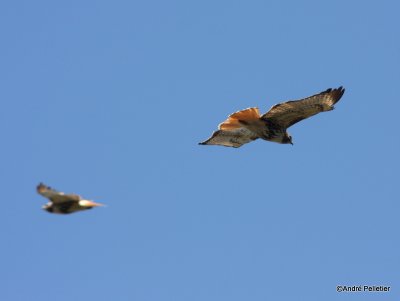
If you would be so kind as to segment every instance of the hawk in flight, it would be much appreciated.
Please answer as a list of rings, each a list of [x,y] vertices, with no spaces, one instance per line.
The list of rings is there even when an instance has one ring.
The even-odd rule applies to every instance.
[[[42,208],[50,213],[67,214],[73,213],[79,211],[90,209],[99,206],[103,206],[103,204],[92,202],[94,201],[86,200],[82,199],[79,195],[73,194],[66,194],[62,192],[57,191],[41,183],[37,187],[37,192],[41,195],[49,199],[50,201],[49,203],[45,204]]]
[[[246,143],[250,142],[259,138],[269,141],[285,144],[292,144],[292,137],[287,133],[287,128],[302,120],[322,112],[334,110],[334,106],[341,98],[345,91],[344,87],[340,87],[336,89],[328,89],[318,94],[303,99],[284,102],[274,105],[267,113],[260,115],[258,108],[255,107],[236,112],[230,115],[227,120],[219,124],[218,130],[214,132],[210,138],[198,144],[202,145],[219,145],[233,147],[239,147]]]

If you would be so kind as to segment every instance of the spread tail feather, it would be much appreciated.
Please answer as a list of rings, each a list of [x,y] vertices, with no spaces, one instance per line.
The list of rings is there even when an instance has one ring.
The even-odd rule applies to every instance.
[[[246,121],[257,120],[261,117],[258,108],[254,107],[253,108],[249,108],[241,111],[236,112],[230,115],[227,120],[226,120],[219,125],[219,129],[224,130],[232,130],[237,129],[242,127],[242,126],[239,121]]]

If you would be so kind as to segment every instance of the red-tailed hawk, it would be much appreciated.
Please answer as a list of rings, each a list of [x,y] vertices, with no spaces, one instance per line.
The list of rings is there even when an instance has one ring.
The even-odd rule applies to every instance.
[[[292,144],[292,138],[287,132],[287,128],[302,120],[322,112],[334,110],[334,106],[340,99],[346,90],[342,87],[335,89],[328,89],[318,94],[299,100],[289,101],[272,106],[267,113],[260,115],[258,108],[249,108],[232,114],[223,122],[219,125],[218,130],[214,132],[210,138],[198,144],[202,145],[219,145],[233,147],[239,147],[244,144],[260,138],[269,141],[285,144]]]
[[[82,199],[79,195],[73,194],[66,194],[62,192],[57,191],[41,183],[37,187],[37,192],[41,195],[49,199],[50,201],[49,203],[45,204],[42,208],[50,213],[67,214],[73,213],[79,211],[90,209],[99,206],[103,206],[103,204],[92,202],[94,201],[86,200]]]

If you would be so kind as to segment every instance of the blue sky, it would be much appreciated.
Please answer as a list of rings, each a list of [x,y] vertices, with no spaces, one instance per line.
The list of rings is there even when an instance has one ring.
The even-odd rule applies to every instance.
[[[3,1],[0,5],[0,29],[2,44],[0,51],[2,166],[0,170],[2,188],[0,300],[192,300],[399,300],[399,200],[398,193],[400,138],[398,131],[398,87],[400,79],[399,3],[394,1],[151,1]],[[289,128],[295,146],[257,141],[238,149],[198,145],[232,112],[256,105],[262,113],[278,102],[304,97],[342,84],[347,90],[335,111],[319,115]],[[35,187],[41,181],[61,191],[78,193],[89,199],[105,203],[107,207],[67,216],[52,215],[40,210],[46,200],[35,193]],[[389,293],[336,293],[336,285],[385,285],[393,287]]]

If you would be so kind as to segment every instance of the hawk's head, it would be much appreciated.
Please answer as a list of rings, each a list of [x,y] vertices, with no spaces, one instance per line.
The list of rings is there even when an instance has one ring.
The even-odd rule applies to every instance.
[[[289,133],[285,133],[285,134],[282,139],[282,142],[280,143],[285,144],[289,144],[289,143],[293,145],[292,138],[293,137],[287,134]]]

